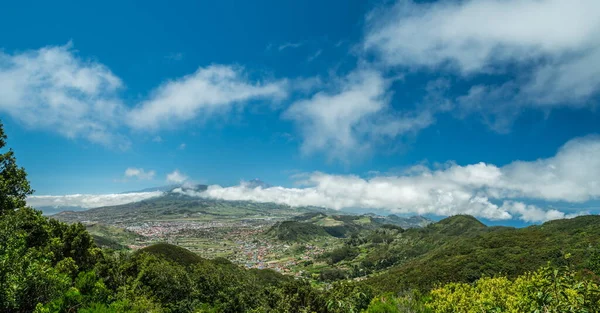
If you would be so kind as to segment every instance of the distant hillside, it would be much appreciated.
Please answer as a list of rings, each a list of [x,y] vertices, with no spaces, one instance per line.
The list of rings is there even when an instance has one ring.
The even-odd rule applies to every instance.
[[[137,255],[145,253],[157,256],[181,265],[186,266],[207,261],[196,254],[184,248],[174,245],[166,243],[159,243],[144,248],[136,251],[135,254]]]
[[[131,231],[125,229],[98,223],[94,223],[92,224],[87,224],[86,229],[93,237],[95,242],[100,246],[109,248],[114,249],[121,249],[126,248],[126,245],[133,244],[138,240],[143,237]]]
[[[436,223],[430,224],[426,229],[432,232],[444,235],[452,236],[456,236],[469,233],[477,232],[485,229],[487,226],[478,220],[474,217],[469,215],[457,215],[450,217],[446,218]]]
[[[124,245],[111,238],[104,237],[95,235],[92,235],[95,244],[102,248],[106,248],[116,250],[126,250],[129,248]]]
[[[91,223],[98,222],[112,224],[119,224],[152,221],[174,220],[184,218],[190,220],[208,220],[250,218],[288,218],[302,213],[320,211],[326,212],[329,210],[312,207],[293,207],[271,203],[258,203],[247,201],[231,201],[193,197],[181,193],[177,191],[169,192],[162,196],[137,202],[114,206],[110,206],[91,209],[84,211],[67,211],[56,214],[52,217],[67,222],[84,222]],[[206,187],[204,184],[193,187],[196,189]]]
[[[320,212],[312,212],[294,217],[291,221],[280,222],[274,225],[266,234],[274,238],[285,241],[305,241],[324,236],[330,236],[338,238],[345,238],[364,230],[376,229],[385,225],[392,225],[403,228],[399,224],[406,228],[421,227],[430,223],[431,221],[421,217],[403,218],[396,216],[389,217],[379,216],[373,214],[357,215],[330,215]]]
[[[79,211],[84,211],[87,209],[82,207],[76,206],[39,206],[35,208],[39,210],[45,215],[48,216],[57,214],[66,211],[74,211],[72,212]]]
[[[266,233],[266,235],[284,241],[307,241],[318,237],[330,235],[321,227],[310,223],[294,221],[285,221],[276,224],[271,227]]]

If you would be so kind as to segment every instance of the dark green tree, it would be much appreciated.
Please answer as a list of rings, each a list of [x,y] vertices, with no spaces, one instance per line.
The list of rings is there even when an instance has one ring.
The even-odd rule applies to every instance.
[[[0,216],[15,209],[26,205],[25,201],[27,196],[33,193],[33,192],[27,179],[25,170],[17,165],[13,150],[9,149],[7,152],[0,154]],[[7,136],[4,132],[3,124],[0,121],[0,149],[3,149],[6,145]]]

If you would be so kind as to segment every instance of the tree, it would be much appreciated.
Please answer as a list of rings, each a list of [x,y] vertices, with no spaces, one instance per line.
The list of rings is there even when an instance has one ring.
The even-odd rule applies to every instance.
[[[0,155],[0,215],[13,211],[16,208],[22,207],[26,205],[26,197],[33,193],[29,183],[26,177],[27,175],[24,168],[20,167],[16,164],[16,159],[13,150],[9,149],[8,151]],[[3,124],[0,121],[0,149],[3,149],[6,145],[7,136],[4,132]]]

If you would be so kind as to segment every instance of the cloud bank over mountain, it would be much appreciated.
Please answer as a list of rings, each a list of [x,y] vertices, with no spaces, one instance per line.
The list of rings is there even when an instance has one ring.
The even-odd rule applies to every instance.
[[[29,196],[26,203],[30,206],[38,208],[43,207],[77,207],[86,209],[107,206],[119,205],[128,203],[141,201],[163,195],[164,193],[160,191],[156,191],[152,192],[136,192],[132,193],[110,194],[90,195],[92,194],[55,195],[39,195]]]
[[[415,214],[432,214],[441,216],[468,214],[494,220],[518,218],[528,222],[537,222],[580,214],[580,212],[565,213],[551,208],[541,208],[528,202],[535,200],[551,204],[555,202],[582,203],[600,198],[600,137],[592,136],[569,141],[553,157],[526,162],[518,161],[502,166],[480,163],[461,166],[450,163],[439,169],[432,169],[422,166],[415,167],[405,175],[364,178],[354,175],[334,175],[318,172],[306,174],[300,182],[308,187],[296,188],[272,187],[268,188],[252,187],[245,184],[231,187],[211,186],[204,192],[189,191],[188,195],[228,200],[243,200],[280,203],[295,206],[320,206],[334,209],[358,208],[384,209],[394,213]]]

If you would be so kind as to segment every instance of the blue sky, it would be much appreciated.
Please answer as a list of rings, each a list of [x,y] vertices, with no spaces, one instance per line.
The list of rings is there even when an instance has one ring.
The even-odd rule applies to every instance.
[[[55,3],[23,1],[3,4],[0,17],[0,36],[0,116],[21,165],[26,168],[37,195],[108,194],[185,181],[215,185],[211,192],[199,196],[281,202],[294,205],[315,204],[336,208],[363,207],[413,214],[449,215],[463,212],[494,220],[519,219],[534,222],[581,213],[595,213],[600,192],[600,140],[593,135],[599,133],[600,41],[595,35],[600,29],[600,7],[596,1],[547,0],[532,2],[514,0],[400,1],[220,1],[213,3],[182,1],[167,6],[159,1],[84,3],[66,0]],[[252,190],[239,182],[258,178],[278,187],[270,190]]]

